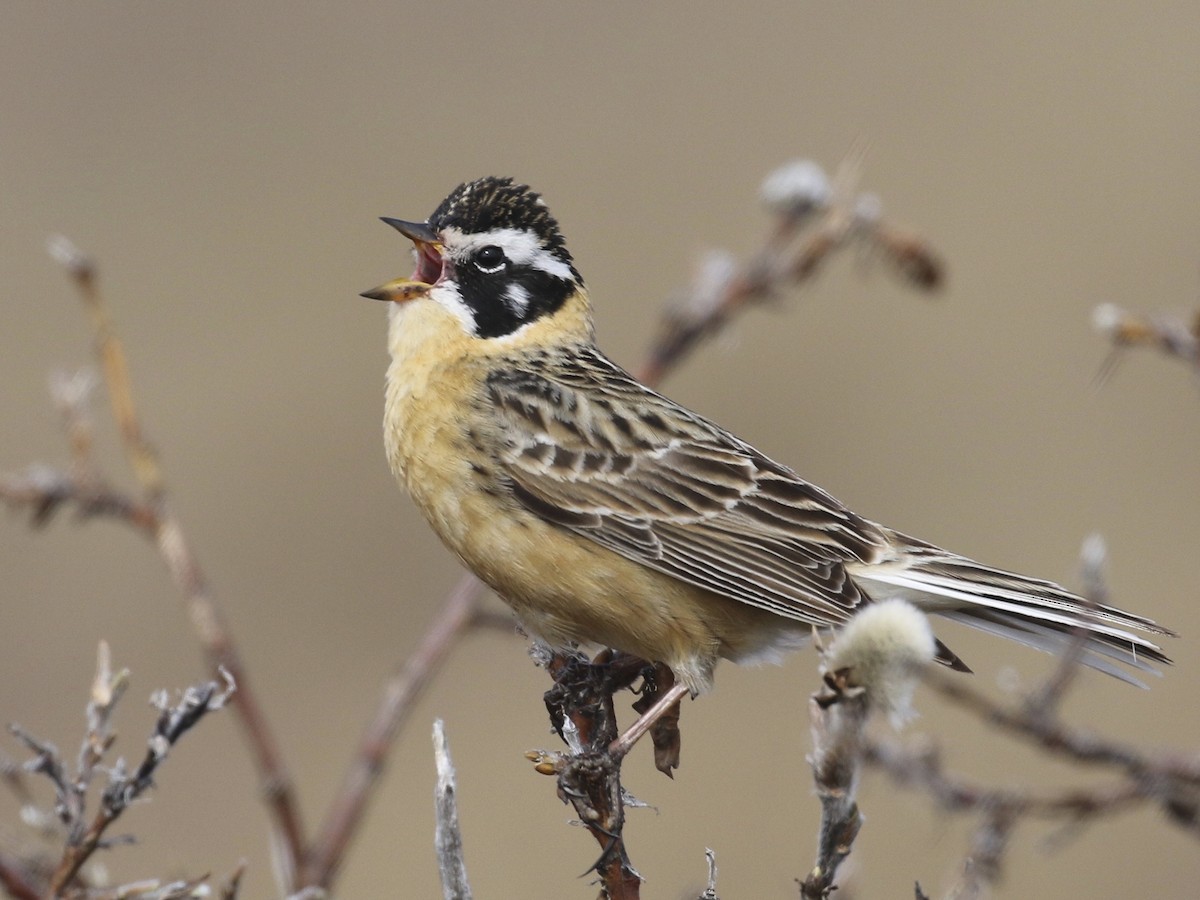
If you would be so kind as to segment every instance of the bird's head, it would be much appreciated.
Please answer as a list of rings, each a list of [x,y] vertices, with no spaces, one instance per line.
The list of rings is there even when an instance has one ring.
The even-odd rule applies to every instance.
[[[413,242],[416,267],[412,275],[362,293],[364,297],[401,303],[427,298],[452,312],[468,333],[483,339],[504,337],[545,316],[553,314],[584,286],[557,224],[538,194],[509,178],[487,177],[459,185],[423,223],[386,218],[382,219]]]

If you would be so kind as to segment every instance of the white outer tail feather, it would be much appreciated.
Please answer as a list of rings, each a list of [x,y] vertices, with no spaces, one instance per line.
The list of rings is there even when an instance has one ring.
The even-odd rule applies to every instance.
[[[1087,601],[1052,583],[988,567],[944,552],[917,559],[904,568],[877,565],[855,572],[855,580],[888,586],[885,590],[871,592],[878,600],[888,596],[901,596],[926,611],[1051,654],[1063,652],[1077,627],[1088,631],[1088,640],[1079,662],[1126,682],[1145,688],[1146,684],[1115,664],[1120,663],[1138,671],[1158,676],[1162,674],[1151,662],[1170,663],[1159,646],[1127,629],[1140,628],[1157,633],[1172,634],[1149,620],[1111,607],[1091,607]],[[938,566],[963,572],[962,577],[936,571]]]

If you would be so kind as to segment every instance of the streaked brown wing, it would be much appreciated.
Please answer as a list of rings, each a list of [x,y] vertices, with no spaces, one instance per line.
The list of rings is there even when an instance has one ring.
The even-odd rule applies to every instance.
[[[789,618],[824,625],[844,622],[864,597],[846,573],[844,563],[874,561],[882,555],[887,541],[879,528],[716,425],[648,389],[592,348],[582,347],[567,355],[546,354],[522,361],[521,369],[499,370],[488,379],[491,398],[504,422],[508,448],[503,460],[516,498],[534,513],[637,562],[703,588]]]

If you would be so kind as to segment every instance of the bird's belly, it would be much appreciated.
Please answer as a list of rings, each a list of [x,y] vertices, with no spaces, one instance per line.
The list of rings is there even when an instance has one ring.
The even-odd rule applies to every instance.
[[[469,568],[509,604],[530,633],[559,648],[573,642],[611,647],[654,661],[664,662],[696,692],[711,686],[712,669],[720,656],[740,661],[771,659],[807,638],[808,627],[699,588],[624,557],[581,536],[541,520],[498,487],[486,464],[455,454],[416,453],[407,460],[405,480],[413,498],[439,536]]]

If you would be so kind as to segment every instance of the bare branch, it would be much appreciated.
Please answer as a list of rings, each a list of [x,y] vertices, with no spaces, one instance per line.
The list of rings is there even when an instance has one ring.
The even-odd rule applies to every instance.
[[[160,712],[143,761],[130,775],[122,758],[111,764],[105,762],[116,737],[111,721],[128,682],[128,671],[113,673],[107,643],[100,642],[96,672],[87,709],[87,726],[75,771],[72,775],[56,747],[14,724],[9,730],[35,755],[25,763],[25,770],[45,776],[55,788],[55,812],[64,827],[65,845],[57,865],[38,873],[36,883],[18,861],[0,858],[0,881],[13,897],[61,897],[70,889],[72,897],[81,889],[88,900],[123,897],[165,900],[196,896],[203,879],[164,885],[158,881],[140,882],[101,892],[91,891],[77,882],[82,867],[97,849],[127,840],[105,838],[106,831],[131,803],[152,786],[154,773],[177,741],[208,713],[224,707],[235,687],[225,672],[223,685],[211,682],[186,689],[176,704],[167,703],[165,692],[159,692],[154,701]],[[89,790],[97,772],[103,772],[108,781],[98,800],[96,812],[88,817]]]
[[[715,853],[711,848],[706,848],[705,853],[705,857],[708,871],[707,886],[705,890],[698,896],[697,900],[720,900],[717,891],[717,882],[718,872]]]
[[[439,719],[434,722],[433,733],[437,779],[435,794],[436,828],[435,841],[444,900],[471,900],[472,894],[467,875],[463,852],[462,837],[458,819],[456,775],[447,744],[443,720]]]
[[[14,900],[41,900],[42,894],[28,878],[19,862],[8,858],[0,851],[0,884]]]
[[[464,576],[444,601],[441,609],[415,652],[386,684],[377,708],[360,741],[359,749],[324,819],[311,853],[308,883],[330,886],[343,860],[347,847],[359,827],[373,788],[382,772],[387,754],[418,699],[477,615],[484,586],[472,576]]]
[[[157,455],[145,437],[138,415],[124,351],[99,288],[95,263],[64,237],[55,237],[48,243],[51,254],[65,267],[76,286],[91,320],[98,354],[125,453],[144,495],[139,503],[79,481],[79,473],[90,469],[79,457],[91,445],[84,441],[74,442],[77,476],[54,484],[54,491],[36,491],[28,479],[24,485],[7,480],[0,485],[0,494],[11,503],[23,501],[35,510],[35,520],[43,519],[66,499],[75,499],[88,513],[108,512],[138,526],[153,541],[183,596],[188,617],[214,672],[226,670],[240,687],[233,701],[253,754],[268,804],[290,859],[288,867],[294,875],[299,869],[304,853],[303,831],[291,781],[275,739],[247,676],[236,643],[179,522],[169,507],[165,482]]]
[[[1010,807],[998,806],[987,813],[974,835],[971,849],[964,861],[963,870],[958,880],[946,895],[947,900],[976,900],[985,895],[987,888],[997,883],[1000,877],[1003,857],[1017,817]]]
[[[867,693],[835,679],[832,693],[812,696],[809,702],[810,719],[814,750],[810,759],[816,791],[821,803],[821,822],[818,833],[817,863],[801,884],[801,896],[809,900],[823,900],[832,891],[837,870],[850,852],[863,820],[855,799],[863,752],[864,730],[869,710]]]
[[[717,333],[744,307],[769,301],[785,288],[799,287],[815,276],[832,255],[853,243],[887,260],[908,283],[924,291],[936,290],[944,280],[944,266],[931,246],[919,236],[884,222],[877,197],[859,194],[861,152],[853,152],[844,160],[830,186],[817,164],[804,160],[781,167],[763,182],[763,202],[777,218],[760,251],[739,268],[726,257],[710,257],[690,290],[666,308],[658,335],[638,376],[649,385],[657,383],[705,338]]]
[[[1168,356],[1179,359],[1200,373],[1200,312],[1195,313],[1189,322],[1178,316],[1162,314],[1146,314],[1131,312],[1111,303],[1105,303],[1094,308],[1092,320],[1094,328],[1110,341],[1112,349],[1096,375],[1096,383],[1103,383],[1113,374],[1125,350],[1132,347],[1144,346],[1156,349]]]
[[[132,776],[126,776],[122,760],[109,771],[109,783],[103,793],[99,809],[86,831],[80,834],[76,822],[69,823],[71,830],[66,850],[50,881],[50,892],[57,897],[72,881],[82,866],[101,844],[105,832],[130,804],[152,785],[154,773],[177,741],[208,713],[222,708],[236,689],[233,682],[226,672],[224,686],[211,682],[187,688],[174,706],[168,704],[164,692],[159,692],[154,702],[161,710],[145,756]],[[83,797],[87,784],[80,777],[75,786],[79,796],[78,813],[82,815]],[[97,760],[91,759],[89,750],[88,773]]]
[[[1065,648],[1053,673],[1026,700],[1026,712],[1033,718],[1049,718],[1056,715],[1061,699],[1074,680],[1080,668],[1079,664],[1088,644],[1088,632],[1081,621],[1073,627],[1071,639]],[[1093,534],[1084,541],[1080,554],[1081,572],[1084,585],[1083,596],[1088,605],[1085,609],[1089,611],[1106,604],[1108,596],[1104,575],[1104,569],[1107,553],[1105,544],[1101,535]]]

